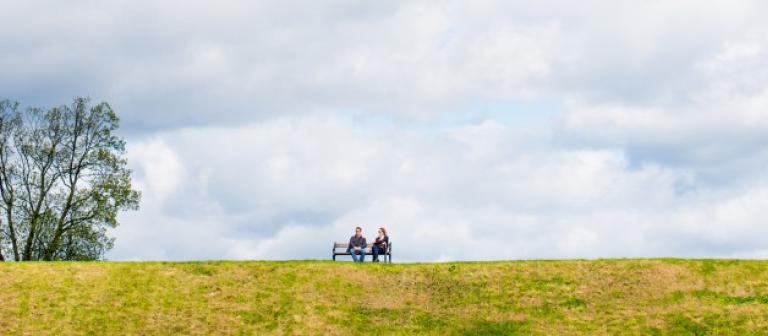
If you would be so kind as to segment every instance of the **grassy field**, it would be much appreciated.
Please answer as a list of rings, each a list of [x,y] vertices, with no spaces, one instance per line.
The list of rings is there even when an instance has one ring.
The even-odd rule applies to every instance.
[[[198,335],[221,334],[342,335],[434,334],[439,335],[600,335],[619,334],[656,335],[768,335],[768,261],[650,259],[646,260],[536,261],[399,264],[359,264],[319,261],[273,262],[186,262],[0,263],[0,334],[87,334]]]

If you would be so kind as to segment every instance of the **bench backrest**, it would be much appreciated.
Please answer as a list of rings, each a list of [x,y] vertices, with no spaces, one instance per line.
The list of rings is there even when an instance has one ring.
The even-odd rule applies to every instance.
[[[344,252],[348,249],[349,243],[344,243],[334,242],[334,251],[340,252]],[[368,246],[365,250],[368,252],[370,252],[372,248],[373,244],[368,242]],[[392,244],[391,240],[387,247],[387,250],[389,250]]]

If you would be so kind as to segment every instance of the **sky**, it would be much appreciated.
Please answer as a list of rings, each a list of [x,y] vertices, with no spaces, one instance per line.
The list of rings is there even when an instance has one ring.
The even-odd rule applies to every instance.
[[[119,116],[135,187],[142,192],[141,210],[121,213],[114,249],[105,256],[110,260],[328,259],[333,241],[346,241],[358,225],[370,239],[381,225],[391,233],[394,261],[434,261],[561,258],[674,257],[768,258],[768,25],[765,1],[214,1],[0,1],[0,98],[18,101],[23,106],[58,106],[79,95],[110,103]]]

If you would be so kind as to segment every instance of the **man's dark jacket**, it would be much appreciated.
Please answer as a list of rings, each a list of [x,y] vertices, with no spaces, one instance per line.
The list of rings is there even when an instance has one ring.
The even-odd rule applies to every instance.
[[[348,250],[352,250],[355,247],[361,247],[362,249],[367,248],[367,245],[366,238],[362,236],[358,237],[354,235],[350,238],[348,249]]]

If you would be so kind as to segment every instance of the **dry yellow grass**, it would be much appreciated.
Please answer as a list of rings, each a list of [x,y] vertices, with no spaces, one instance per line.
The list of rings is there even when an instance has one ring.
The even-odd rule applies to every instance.
[[[653,259],[649,260],[533,261],[403,264],[360,264],[318,261],[275,262],[186,262],[0,263],[0,335],[58,335],[81,334],[106,335],[208,335],[213,334],[340,335],[349,333],[464,335],[509,334],[570,335],[763,335],[768,334],[768,262],[760,261]]]

